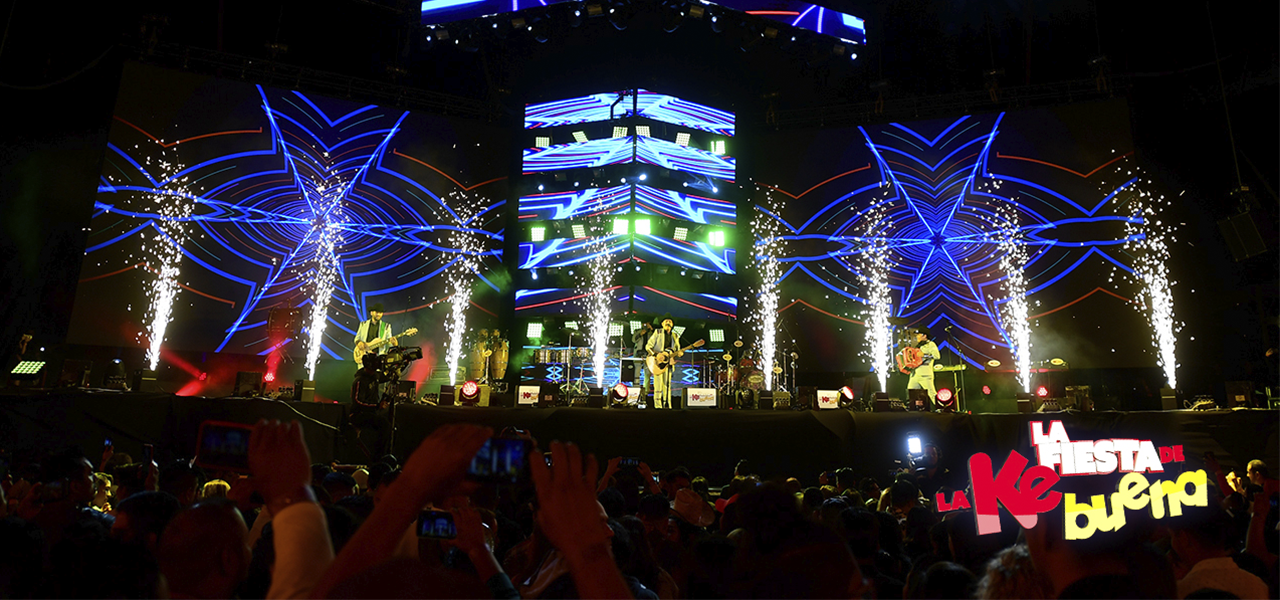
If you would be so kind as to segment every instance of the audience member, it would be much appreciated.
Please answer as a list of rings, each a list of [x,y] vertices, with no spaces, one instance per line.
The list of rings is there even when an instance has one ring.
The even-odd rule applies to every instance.
[[[214,500],[196,505],[176,515],[163,530],[157,549],[157,557],[172,597],[203,598],[230,598],[247,576],[251,559],[251,549],[247,546],[248,528],[238,511],[229,502]]]

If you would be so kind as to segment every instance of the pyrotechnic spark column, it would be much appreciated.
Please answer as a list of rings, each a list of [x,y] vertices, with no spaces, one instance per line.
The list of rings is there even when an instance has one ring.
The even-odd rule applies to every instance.
[[[341,272],[338,250],[343,241],[342,227],[348,222],[343,207],[344,185],[331,185],[327,189],[321,184],[316,187],[313,210],[315,215],[310,236],[313,240],[315,250],[313,268],[306,273],[312,292],[312,303],[309,318],[306,364],[309,379],[314,380],[327,320],[328,307],[338,278]]]
[[[864,249],[860,256],[860,273],[870,311],[866,321],[867,332],[865,353],[883,391],[887,390],[888,377],[893,372],[893,350],[894,342],[889,319],[893,313],[888,276],[892,266],[889,254],[888,242],[892,234],[887,231],[893,227],[892,221],[886,219],[891,202],[886,198],[870,208],[865,219],[867,226],[863,234]]]
[[[1173,228],[1162,221],[1160,214],[1164,199],[1141,188],[1139,179],[1133,181],[1130,219],[1126,221],[1126,230],[1130,241],[1125,244],[1125,250],[1136,257],[1133,273],[1139,286],[1139,309],[1146,313],[1152,332],[1152,342],[1157,352],[1157,361],[1163,370],[1168,388],[1177,389],[1176,370],[1177,366],[1176,353],[1177,334],[1184,324],[1175,318],[1172,288],[1177,282],[1171,280],[1167,264],[1170,258],[1167,240]]]
[[[148,346],[147,357],[150,371],[157,369],[160,358],[160,350],[165,338],[167,327],[172,318],[172,308],[180,287],[178,280],[182,258],[182,246],[186,240],[185,220],[192,214],[193,202],[185,187],[188,178],[173,179],[174,175],[185,168],[166,157],[160,141],[155,142],[161,149],[161,157],[155,161],[161,175],[157,180],[164,183],[149,197],[155,203],[154,212],[161,217],[151,222],[155,232],[149,248],[144,242],[143,251],[150,251],[154,261],[152,267],[156,275],[150,296],[151,302],[147,314],[148,330]],[[148,155],[147,164],[152,165],[152,158]]]
[[[777,349],[777,324],[779,300],[779,285],[783,271],[778,258],[784,254],[783,228],[778,216],[782,207],[766,187],[764,205],[757,205],[753,214],[752,229],[755,239],[753,252],[760,280],[760,287],[757,295],[755,315],[753,319],[761,349],[761,365],[766,390],[773,390],[774,374],[773,370]]]
[[[1007,299],[1000,311],[1010,348],[1017,370],[1018,379],[1025,393],[1030,393],[1031,387],[1030,328],[1026,295],[1026,283],[1024,270],[1028,261],[1027,247],[1023,240],[1015,204],[1001,204],[997,210],[998,241],[1001,255],[1000,268],[1006,275],[1001,285]]]
[[[466,334],[466,311],[470,301],[477,263],[482,249],[481,241],[472,228],[472,219],[477,213],[482,203],[462,192],[455,191],[449,194],[450,200],[449,205],[455,207],[459,227],[450,233],[451,246],[459,251],[459,256],[449,271],[448,278],[450,292],[450,312],[446,327],[448,342],[446,354],[450,385],[456,384],[458,367],[462,354],[464,338]]]

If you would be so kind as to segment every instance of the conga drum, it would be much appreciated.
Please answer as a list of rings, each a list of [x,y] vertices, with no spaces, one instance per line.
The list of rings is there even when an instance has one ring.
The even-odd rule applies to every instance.
[[[506,341],[501,341],[496,343],[492,354],[489,358],[490,366],[490,375],[492,379],[504,379],[507,368],[509,355],[509,349]]]
[[[483,377],[487,359],[484,353],[484,343],[477,342],[471,346],[468,356],[468,363],[469,367],[468,374],[468,379],[476,381]]]

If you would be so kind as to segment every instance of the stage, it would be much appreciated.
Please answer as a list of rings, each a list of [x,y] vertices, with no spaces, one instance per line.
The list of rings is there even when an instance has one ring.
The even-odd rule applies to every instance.
[[[1062,420],[1074,439],[1131,438],[1152,440],[1157,446],[1183,445],[1186,458],[1195,466],[1205,451],[1213,451],[1224,468],[1243,467],[1250,459],[1262,459],[1273,467],[1280,464],[1280,412],[1271,409],[1015,414],[866,413],[843,410],[812,411],[772,410],[674,410],[563,408],[513,408],[401,405],[397,410],[394,454],[405,458],[424,436],[443,424],[466,421],[500,429],[508,425],[527,430],[543,444],[553,440],[573,441],[600,457],[636,456],[658,471],[682,465],[720,485],[729,478],[738,459],[750,459],[754,471],[766,477],[795,476],[812,485],[818,472],[848,466],[862,476],[884,477],[904,459],[906,434],[913,432],[941,447],[945,466],[963,471],[965,458],[980,450],[1002,456],[1010,450],[1030,451],[1028,421]],[[113,440],[116,450],[140,459],[142,443],[155,443],[160,460],[192,456],[200,422],[211,419],[251,424],[261,418],[302,420],[314,462],[364,463],[362,454],[341,428],[348,405],[244,398],[210,398],[98,391],[9,390],[0,395],[0,437],[10,456],[22,463],[70,444],[80,446],[95,463],[105,437]]]

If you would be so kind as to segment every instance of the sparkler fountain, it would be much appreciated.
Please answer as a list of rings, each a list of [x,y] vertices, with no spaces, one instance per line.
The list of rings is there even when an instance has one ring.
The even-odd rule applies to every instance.
[[[472,227],[471,221],[485,203],[462,192],[455,191],[449,194],[450,199],[448,205],[455,208],[459,226],[450,232],[450,244],[460,255],[448,272],[450,313],[446,326],[448,342],[446,353],[450,385],[455,385],[466,329],[466,310],[470,302],[472,287],[482,249],[482,243]]]
[[[773,390],[774,372],[774,362],[777,349],[777,322],[779,299],[779,285],[783,271],[779,258],[784,252],[783,226],[779,217],[782,205],[766,187],[764,204],[755,206],[752,222],[752,231],[755,237],[753,253],[761,281],[756,303],[756,311],[753,320],[761,350],[761,369],[763,373],[765,390]]]
[[[582,292],[588,295],[588,333],[592,350],[592,361],[596,376],[598,387],[605,387],[604,375],[609,333],[611,289],[614,271],[609,250],[611,236],[601,236],[591,247],[592,258],[589,263],[589,273],[587,279],[588,288]]]
[[[887,390],[887,380],[893,369],[893,352],[894,342],[889,321],[892,311],[892,305],[888,277],[891,267],[888,244],[890,237],[884,230],[892,227],[892,222],[886,219],[891,203],[886,198],[869,208],[863,220],[867,225],[863,235],[864,248],[860,255],[858,272],[861,276],[871,314],[865,319],[867,330],[865,354],[880,384],[880,390]]]
[[[191,216],[194,203],[191,195],[186,189],[187,177],[175,178],[175,174],[184,170],[183,165],[169,159],[161,146],[161,154],[154,164],[159,167],[160,177],[155,178],[162,184],[149,197],[155,204],[155,213],[163,216],[151,223],[155,232],[148,245],[144,241],[143,252],[150,251],[154,261],[153,269],[157,276],[153,282],[150,296],[151,302],[147,312],[148,347],[147,356],[150,371],[157,369],[160,358],[160,352],[172,314],[173,304],[180,288],[178,280],[182,258],[182,246],[186,240],[185,220]],[[148,155],[147,166],[153,166],[153,159]]]
[[[343,243],[342,229],[347,220],[343,206],[344,186],[339,184],[326,187],[321,183],[314,187],[312,210],[315,216],[310,237],[314,239],[314,253],[313,266],[305,275],[312,292],[312,302],[309,318],[306,364],[308,379],[314,380],[327,320],[329,304],[341,269],[337,250]]]
[[[995,222],[1001,257],[999,267],[1006,274],[1001,286],[1007,299],[999,311],[1017,370],[1018,379],[1025,393],[1031,393],[1030,327],[1025,275],[1024,270],[1028,260],[1027,245],[1021,242],[1022,235],[1015,203],[998,205]]]
[[[1133,275],[1139,286],[1138,309],[1146,313],[1152,332],[1152,342],[1157,352],[1157,361],[1163,370],[1168,388],[1177,389],[1176,371],[1177,367],[1176,352],[1177,334],[1184,324],[1175,318],[1172,288],[1177,282],[1171,280],[1167,264],[1171,256],[1167,242],[1173,230],[1172,225],[1165,225],[1161,217],[1164,198],[1142,189],[1140,175],[1130,181],[1130,218],[1124,222],[1128,239],[1124,247],[1127,252],[1135,257]],[[1130,176],[1135,168],[1131,165],[1120,165]]]

